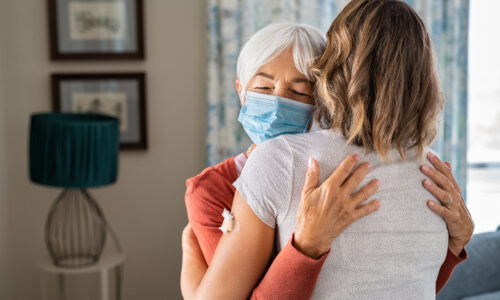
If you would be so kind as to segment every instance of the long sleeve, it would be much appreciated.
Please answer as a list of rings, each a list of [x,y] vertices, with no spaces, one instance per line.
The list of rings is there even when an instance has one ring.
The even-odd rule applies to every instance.
[[[467,259],[467,253],[465,248],[459,253],[458,257],[454,254],[448,249],[446,258],[440,269],[436,283],[436,295],[443,288],[449,279],[455,267],[460,263]]]
[[[215,250],[222,235],[222,231],[217,227],[220,227],[223,221],[222,213],[225,208],[231,210],[235,189],[232,185],[233,181],[238,177],[234,161],[234,156],[214,166],[206,169],[195,177],[189,178],[186,182],[187,189],[185,195],[185,202],[188,218],[194,232],[198,240],[206,262],[210,265]]]
[[[238,177],[234,165],[234,158],[225,161],[216,166],[207,169],[199,175],[188,180],[185,200],[189,221],[197,238],[208,265],[209,266],[222,233],[218,228],[223,222],[222,212],[224,208],[230,210],[235,191],[231,184]],[[309,299],[312,295],[319,275],[328,253],[323,254],[319,259],[311,259],[296,249],[292,243],[294,236],[293,234],[288,243],[278,254],[258,284],[254,289],[250,298],[254,300],[279,299]]]
[[[310,299],[314,290],[318,276],[327,257],[330,252],[325,253],[317,259],[310,258],[299,251],[294,247],[292,242],[294,238],[293,234],[286,245],[276,257],[267,272],[253,292],[250,298],[252,300],[281,299],[299,300],[306,299]]]

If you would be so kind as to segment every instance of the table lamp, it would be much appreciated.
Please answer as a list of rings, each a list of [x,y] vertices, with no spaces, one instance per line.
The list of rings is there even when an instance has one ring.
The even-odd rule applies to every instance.
[[[118,122],[116,118],[95,114],[57,113],[40,113],[31,115],[29,150],[29,165],[31,181],[43,185],[64,188],[51,207],[45,225],[45,241],[51,258],[56,266],[71,268],[86,266],[98,262],[105,244],[108,226],[100,206],[86,189],[114,183],[117,179],[119,140]]]

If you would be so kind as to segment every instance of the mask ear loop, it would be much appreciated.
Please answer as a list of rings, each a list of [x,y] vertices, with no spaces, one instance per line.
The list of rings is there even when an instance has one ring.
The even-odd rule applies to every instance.
[[[235,232],[239,231],[239,222],[234,219],[234,218],[229,211],[225,208],[222,214],[224,218],[224,220],[222,224],[219,228],[223,233],[224,234],[227,232],[231,232],[229,231]]]
[[[310,125],[312,124],[313,116],[310,116],[306,125],[304,128],[304,129],[303,133],[307,133],[310,129]]]

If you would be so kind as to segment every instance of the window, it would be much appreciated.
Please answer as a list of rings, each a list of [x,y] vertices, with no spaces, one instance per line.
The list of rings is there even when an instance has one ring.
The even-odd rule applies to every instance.
[[[469,87],[468,118],[468,154],[467,159],[468,163],[467,204],[475,224],[475,233],[490,231],[495,231],[500,224],[500,37],[496,31],[500,28],[500,19],[497,14],[500,9],[500,0],[470,0],[469,37]]]

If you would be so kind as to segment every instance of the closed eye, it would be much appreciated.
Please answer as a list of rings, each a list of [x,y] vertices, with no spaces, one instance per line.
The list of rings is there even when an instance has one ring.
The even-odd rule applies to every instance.
[[[268,90],[272,88],[268,87],[255,87],[255,89],[263,89]]]
[[[304,93],[303,93],[293,90],[292,91],[293,93],[303,96],[312,96]]]

